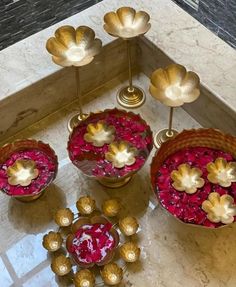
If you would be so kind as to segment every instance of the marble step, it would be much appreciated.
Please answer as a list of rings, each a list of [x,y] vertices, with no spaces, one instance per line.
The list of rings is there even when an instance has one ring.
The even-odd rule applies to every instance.
[[[0,137],[1,141],[75,100],[75,84],[73,68],[63,69],[53,64],[45,48],[46,40],[53,35],[55,29],[62,25],[87,25],[94,29],[97,35],[103,42],[104,48],[101,54],[89,65],[81,69],[81,87],[85,97],[93,91],[112,79],[123,73],[127,79],[127,62],[124,42],[117,40],[106,34],[103,29],[103,15],[107,12],[122,6],[132,6],[138,10],[142,9],[150,13],[151,17],[152,28],[145,36],[133,42],[132,52],[135,71],[142,72],[149,76],[153,70],[172,62],[177,62],[196,72],[200,77],[202,86],[201,91],[202,95],[195,103],[184,106],[184,109],[202,125],[208,127],[214,127],[235,134],[236,100],[234,96],[236,73],[236,51],[217,37],[170,0],[158,0],[142,3],[140,1],[122,0],[118,2],[114,0],[105,0],[100,3],[23,40],[5,49],[0,52],[0,72],[1,76],[0,93],[0,112],[2,116],[0,124]]]

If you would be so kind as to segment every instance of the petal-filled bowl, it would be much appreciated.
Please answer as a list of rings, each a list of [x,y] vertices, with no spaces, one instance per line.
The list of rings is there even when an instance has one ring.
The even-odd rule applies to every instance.
[[[68,251],[72,256],[75,261],[80,267],[87,268],[93,267],[95,265],[102,266],[108,263],[113,259],[114,253],[119,243],[119,237],[118,232],[114,229],[112,224],[104,217],[100,216],[96,216],[91,218],[85,217],[80,217],[77,221],[73,223],[72,228],[71,227],[72,232],[67,238],[66,242],[66,246]]]
[[[0,148],[0,190],[7,195],[23,201],[31,201],[36,199],[41,196],[46,187],[55,179],[58,168],[58,162],[57,157],[53,149],[49,145],[44,143],[41,141],[37,141],[33,139],[24,139],[20,140],[17,140],[11,143],[5,145]]]
[[[224,133],[218,130],[212,129],[194,129],[192,130],[185,130],[178,135],[173,139],[163,144],[156,153],[152,161],[151,168],[151,179],[153,189],[162,207],[182,222],[199,226],[214,228],[218,228],[234,222],[236,217],[236,137]]]
[[[74,129],[69,138],[68,147],[69,156],[73,164],[81,170],[86,175],[94,178],[104,185],[110,187],[119,187],[127,183],[131,178],[145,163],[153,147],[152,133],[150,128],[144,120],[138,115],[131,112],[127,112],[123,110],[114,109],[110,109],[96,113],[91,113],[89,117],[83,121]]]

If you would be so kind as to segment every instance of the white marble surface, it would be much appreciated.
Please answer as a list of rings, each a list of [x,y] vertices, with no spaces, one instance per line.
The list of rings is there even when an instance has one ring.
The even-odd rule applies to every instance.
[[[142,253],[140,262],[129,267],[123,282],[119,287],[236,287],[236,240],[236,225],[215,231],[187,226],[179,222],[158,206],[151,190],[149,172],[149,166],[154,150],[144,167],[128,185],[120,189],[112,190],[103,187],[93,180],[89,179],[82,174],[69,162],[66,147],[68,136],[66,127],[68,119],[79,103],[75,102],[70,105],[29,127],[6,141],[21,137],[33,137],[50,143],[58,155],[60,164],[59,172],[54,184],[50,186],[45,196],[33,203],[25,204],[11,199],[0,193],[0,253],[1,287],[34,287],[38,286],[45,287],[68,286],[67,278],[61,279],[54,276],[50,269],[50,258],[40,245],[43,235],[55,227],[52,216],[59,207],[72,207],[80,195],[89,194],[96,198],[99,207],[103,199],[114,196],[120,198],[123,208],[122,215],[127,214],[137,216],[140,222],[142,231],[138,235]],[[144,88],[147,93],[147,101],[145,105],[134,111],[140,113],[149,124],[154,132],[167,126],[168,109],[157,102],[148,94],[148,88],[149,82],[146,76],[141,75],[134,81]],[[116,106],[115,94],[122,84],[120,79],[116,79],[90,94],[86,99],[85,111],[95,111]],[[188,115],[182,108],[175,110],[174,127],[179,130],[186,128],[196,128],[200,125]]]
[[[184,65],[198,73],[204,86],[205,86],[235,112],[236,100],[234,96],[236,73],[236,51],[212,33],[170,0],[148,0],[144,1],[134,0],[122,0],[118,1],[112,0],[105,0],[86,10],[23,40],[5,49],[0,52],[0,72],[1,76],[0,93],[0,100],[4,99],[61,69],[53,64],[45,49],[45,42],[53,33],[57,27],[66,24],[77,26],[82,25],[87,25],[91,27],[95,30],[98,37],[102,39],[104,46],[114,40],[103,31],[102,27],[104,14],[121,6],[131,6],[137,9],[142,9],[150,13],[152,26],[146,37],[167,54],[171,59]]]

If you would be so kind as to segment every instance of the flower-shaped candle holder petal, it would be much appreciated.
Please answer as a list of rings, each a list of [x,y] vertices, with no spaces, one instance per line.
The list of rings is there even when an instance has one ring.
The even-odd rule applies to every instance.
[[[137,150],[135,147],[131,147],[129,143],[124,141],[120,142],[114,142],[110,144],[108,148],[108,151],[105,155],[106,160],[110,161],[114,167],[118,168],[122,168],[126,165],[129,166],[134,164],[136,160],[135,157],[137,154]]]
[[[169,128],[160,131],[159,133],[155,135],[154,142],[156,147],[159,148],[163,142],[167,141],[177,135],[178,133],[176,130],[172,129],[173,108],[180,106],[186,103],[190,103],[194,101],[199,97],[200,93],[200,80],[197,74],[191,71],[187,71],[185,67],[181,65],[177,64],[171,64],[164,69],[160,68],[153,72],[151,76],[150,88],[149,89],[152,96],[166,106],[170,107],[169,124]]]
[[[208,199],[203,202],[202,205],[202,209],[207,213],[207,217],[211,222],[218,223],[220,222],[224,224],[229,224],[233,222],[234,222],[234,216],[236,216],[236,205],[235,205],[233,197],[229,195],[225,194],[221,196],[217,193],[216,192],[212,192],[211,194],[210,192]]]
[[[114,188],[119,187],[127,183],[131,178],[144,164],[153,146],[152,133],[149,126],[146,123],[139,115],[121,110],[116,109],[112,109],[96,113],[91,113],[87,119],[79,123],[79,124],[73,131],[69,138],[68,147],[69,156],[73,164],[79,168],[83,173],[98,180],[103,185]],[[106,158],[105,156],[110,148],[108,143],[100,147],[95,146],[84,139],[84,136],[87,132],[88,125],[97,123],[103,121],[108,126],[113,126],[115,132],[114,134],[116,142],[127,142],[129,145],[129,153],[125,150],[126,159],[124,164],[123,160],[119,162],[119,165],[112,163],[113,159],[112,154]],[[134,149],[138,149],[135,154]],[[113,142],[110,146],[114,147]],[[126,158],[128,154],[130,158]],[[123,150],[123,143],[121,147]]]
[[[53,149],[49,145],[42,142],[31,139],[24,139],[20,140],[16,140],[15,142],[7,144],[0,148],[0,190],[6,194],[22,201],[31,201],[36,199],[41,196],[43,191],[55,178],[57,173],[58,165],[57,157]]]
[[[104,17],[104,28],[107,33],[115,37],[118,37],[126,40],[127,48],[127,52],[129,71],[129,86],[123,88],[118,92],[117,96],[117,100],[120,105],[129,108],[135,108],[141,106],[145,101],[145,95],[144,91],[140,88],[133,85],[132,79],[131,56],[131,48],[130,39],[134,38],[144,34],[150,29],[151,25],[149,22],[150,16],[146,12],[142,11],[136,11],[130,7],[121,7],[115,12],[111,12],[107,13]]]
[[[225,159],[221,158],[217,158],[214,163],[209,163],[207,166],[207,170],[209,173],[207,177],[209,181],[215,184],[218,184],[223,187],[229,187],[234,182],[236,182],[236,162],[227,162]]]
[[[101,147],[105,144],[108,144],[114,141],[115,137],[114,135],[115,131],[115,128],[112,126],[107,126],[105,122],[104,121],[100,121],[94,124],[92,123],[87,126],[87,132],[84,136],[85,141],[86,141],[93,144],[93,145],[97,147]]]
[[[176,170],[172,171],[171,176],[172,181],[173,179],[173,184],[172,184],[175,189],[179,191],[183,191],[189,194],[192,194],[196,192],[198,188],[204,187],[203,186],[205,182],[203,178],[201,178],[202,174],[201,170],[197,168],[192,168],[187,164],[181,164],[178,168],[178,170]]]
[[[125,39],[135,38],[136,37],[144,34],[151,28],[151,24],[149,23],[150,17],[146,12],[142,11],[140,11],[136,12],[133,8],[129,7],[121,7],[115,12],[111,12],[107,13],[104,17],[104,28],[106,32],[115,37],[117,37]]]
[[[21,159],[23,160],[16,160],[15,163],[7,168],[8,182],[10,184],[14,186],[15,185],[27,186],[31,184],[32,180],[37,178],[39,174],[39,170],[36,168],[36,164],[35,161],[31,160],[27,160]]]

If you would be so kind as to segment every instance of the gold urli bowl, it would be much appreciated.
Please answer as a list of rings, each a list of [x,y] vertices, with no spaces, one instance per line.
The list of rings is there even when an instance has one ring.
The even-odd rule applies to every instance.
[[[14,195],[6,193],[3,187],[1,190],[3,193],[25,202],[32,201],[40,197],[45,189],[47,188],[56,177],[58,169],[58,159],[55,151],[51,148],[49,144],[45,144],[44,142],[31,139],[20,139],[10,143],[6,144],[0,148],[0,166],[2,166],[10,159],[13,154],[29,151],[41,152],[47,158],[50,163],[50,171],[51,175],[48,180],[48,181],[42,184],[42,188],[35,193],[29,194]],[[30,158],[23,158],[19,160],[18,159],[7,169],[11,169],[9,176],[13,176],[16,178],[20,168],[24,167],[29,168],[29,171],[32,170],[34,174],[37,169],[35,169],[37,161],[35,161]],[[21,183],[21,187],[27,188],[30,187],[30,184],[25,185]],[[15,187],[19,186],[16,179],[16,182],[13,181],[12,183]],[[31,178],[37,180],[36,175]],[[8,177],[8,185],[11,182]],[[32,167],[32,162],[34,163],[33,168]]]
[[[185,130],[183,131],[171,140],[162,144],[160,148],[156,153],[152,160],[151,167],[151,181],[154,192],[162,207],[173,216],[174,215],[163,206],[159,196],[159,192],[158,188],[157,179],[160,174],[160,170],[162,167],[166,159],[170,156],[181,150],[186,148],[197,147],[204,147],[222,151],[231,154],[234,160],[236,159],[236,137],[228,134],[223,133],[222,131],[210,128],[208,129],[201,128],[197,129]],[[177,215],[175,217],[183,223],[186,223],[190,225],[195,226],[205,227],[205,226],[192,223],[185,222],[179,219]],[[215,228],[223,227],[227,225],[220,225]],[[215,191],[211,190],[210,194]],[[188,195],[193,197],[194,195]],[[235,202],[235,196],[233,196]]]

